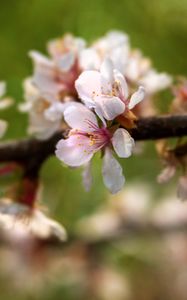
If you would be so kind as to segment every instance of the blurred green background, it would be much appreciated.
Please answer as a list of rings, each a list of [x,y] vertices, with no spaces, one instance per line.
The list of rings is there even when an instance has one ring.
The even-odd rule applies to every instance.
[[[47,40],[63,35],[67,31],[91,41],[95,39],[112,29],[118,29],[128,33],[131,40],[132,46],[140,48],[146,56],[152,58],[154,66],[160,71],[164,71],[174,74],[187,75],[187,0],[181,0],[120,0],[116,1],[110,0],[97,0],[93,1],[83,0],[8,0],[0,0],[0,80],[6,80],[8,84],[8,94],[14,97],[18,103],[22,101],[22,80],[32,72],[32,66],[27,54],[29,50],[34,49],[44,52]],[[94,183],[91,193],[85,193],[81,185],[80,171],[61,167],[60,163],[54,158],[45,163],[41,172],[42,183],[44,187],[43,194],[43,203],[49,205],[52,215],[61,222],[71,231],[77,219],[96,210],[99,204],[107,200],[107,193],[103,186],[100,171],[100,162],[97,156],[93,167]],[[153,143],[147,142],[143,156],[135,156],[123,162],[126,177],[127,181],[148,182],[153,188],[155,199],[159,197],[161,193],[167,193],[167,189],[173,188],[173,181],[167,187],[158,187],[155,179],[161,167],[158,163]],[[22,137],[26,136],[27,116],[18,114],[16,106],[5,112],[1,112],[0,117],[8,119],[10,124],[6,139]],[[66,299],[53,296],[49,299]]]

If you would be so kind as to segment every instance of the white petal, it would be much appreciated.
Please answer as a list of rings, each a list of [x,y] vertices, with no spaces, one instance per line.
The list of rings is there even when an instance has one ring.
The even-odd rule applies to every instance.
[[[67,53],[60,57],[57,61],[57,66],[59,67],[62,72],[68,72],[71,68],[73,65],[75,61],[75,54],[72,52],[68,52],[70,53]]]
[[[94,97],[101,94],[101,76],[99,72],[97,71],[84,71],[75,82],[75,87],[78,93],[80,99],[86,102],[87,101],[94,103]]]
[[[92,179],[91,166],[91,161],[89,161],[84,167],[84,169],[82,173],[82,177],[83,185],[86,191],[90,191],[92,183]]]
[[[0,97],[2,97],[6,92],[6,83],[2,81],[0,83]]]
[[[142,84],[145,88],[147,93],[151,94],[167,88],[168,87],[172,84],[172,77],[165,73],[158,73],[154,70],[150,70],[150,71],[146,73],[146,75],[140,80],[140,84]]]
[[[104,78],[104,79],[107,83],[112,84],[114,80],[113,71],[113,65],[112,61],[108,58],[106,58],[101,65],[100,71],[101,73],[102,78]]]
[[[129,92],[128,91],[128,86],[125,78],[119,71],[115,69],[114,71],[115,81],[117,81],[119,84],[120,85],[122,94],[125,99],[129,98],[128,97]]]
[[[91,123],[94,127],[98,127],[98,125],[96,117],[94,113],[87,108],[82,104],[80,103],[75,104],[77,105],[70,105],[65,109],[64,114],[64,118],[68,125],[72,128],[88,132],[92,131],[93,129],[91,125]]]
[[[59,92],[63,90],[64,86],[63,82],[60,82],[56,80],[56,70],[54,62],[46,57],[35,51],[32,51],[29,53],[34,62],[34,72],[33,76],[32,81],[37,88],[43,93],[47,93],[56,96]]]
[[[4,98],[0,100],[0,110],[3,110],[10,107],[12,104],[13,106],[14,100],[11,98],[7,98],[9,97],[5,98]]]
[[[122,188],[125,182],[125,179],[123,175],[123,171],[122,168],[118,162],[113,156],[110,150],[111,149],[106,149],[103,159],[103,163],[102,170],[103,178],[105,186],[107,187],[112,194],[114,194],[120,191]]]
[[[118,97],[102,96],[101,97],[97,97],[95,101],[97,106],[99,107],[103,117],[107,120],[112,120],[123,113],[125,109],[125,105]]]
[[[115,31],[109,31],[106,35],[107,41],[108,39],[109,46],[111,46],[113,48],[119,47],[120,46],[125,45],[129,43],[129,39],[127,34],[126,34],[121,31],[117,31],[117,30]]]
[[[6,121],[0,120],[0,138],[3,137],[4,133],[5,134],[8,124]]]
[[[98,70],[100,68],[101,60],[98,54],[95,49],[89,48],[87,48],[80,52],[79,63],[81,69],[86,70]]]
[[[157,179],[158,183],[163,184],[161,183],[166,183],[175,175],[176,171],[176,166],[174,165],[169,165],[165,167],[157,177]]]
[[[177,195],[180,199],[184,201],[187,200],[187,175],[185,176],[181,176],[179,179],[177,190]]]
[[[32,218],[29,224],[29,229],[32,234],[38,236],[38,237],[43,239],[52,238],[56,238],[60,240],[60,241],[64,241],[67,240],[67,233],[64,227],[59,223],[54,220],[51,219],[44,215],[41,211],[37,210],[35,210]]]
[[[141,102],[144,99],[145,95],[145,91],[144,87],[140,86],[142,87],[139,87],[138,91],[137,91],[132,95],[130,99],[129,106],[128,105],[129,109],[135,108],[134,107],[134,106]]]
[[[120,128],[116,130],[113,136],[111,141],[115,151],[119,157],[125,158],[129,157],[132,153],[132,152],[134,145],[134,141],[133,139],[128,132],[128,131],[122,128]]]
[[[62,161],[69,166],[76,167],[83,165],[91,160],[92,157],[94,153],[93,151],[89,151],[88,149],[92,147],[88,146],[90,145],[90,139],[85,137],[79,136],[78,134],[76,135],[72,135],[67,139],[65,140],[63,139],[58,142],[55,153],[58,158]]]
[[[31,50],[33,51],[29,51],[29,55],[36,65],[37,64],[43,65],[51,67],[54,65],[52,61],[47,57],[37,51]]]
[[[48,120],[54,122],[54,121],[61,120],[64,112],[65,106],[63,103],[58,102],[53,104],[49,107],[49,108],[45,110],[44,115]]]

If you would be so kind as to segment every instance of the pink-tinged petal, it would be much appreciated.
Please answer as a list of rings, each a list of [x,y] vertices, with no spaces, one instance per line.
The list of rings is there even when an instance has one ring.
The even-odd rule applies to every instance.
[[[6,83],[3,81],[1,81],[0,84],[0,97],[2,97],[6,92]]]
[[[99,55],[95,49],[91,48],[88,48],[81,51],[79,57],[79,65],[82,70],[98,70],[100,68],[101,60],[100,56]]]
[[[103,163],[102,170],[103,180],[105,185],[109,190],[112,194],[114,194],[120,191],[122,188],[125,182],[125,179],[123,175],[123,171],[122,168],[118,162],[113,156],[110,149],[106,148],[105,153],[103,159]]]
[[[73,134],[75,135],[71,135],[68,139],[63,139],[58,142],[55,153],[58,158],[63,162],[69,166],[76,167],[83,165],[90,161],[94,153],[93,149],[90,144],[90,140],[89,138],[82,135],[77,134]]]
[[[88,162],[88,163],[84,165],[84,168],[82,173],[82,177],[83,185],[84,187],[87,192],[90,191],[92,184],[92,180],[91,165],[91,161]]]
[[[129,104],[129,109],[133,109],[135,105],[136,105],[142,101],[144,99],[145,95],[145,91],[144,87],[140,86],[142,87],[138,87],[140,88],[131,96]]]
[[[30,50],[29,55],[35,64],[43,65],[46,66],[50,67],[54,66],[53,62],[47,57],[40,53],[36,51],[31,51]]]
[[[101,94],[101,76],[99,72],[97,71],[84,71],[75,82],[75,87],[79,96],[80,99],[84,101],[87,106],[87,100],[90,104],[92,102],[94,105],[94,99],[96,96]]]
[[[8,125],[6,121],[0,120],[0,138],[3,137],[3,136],[5,133]]]
[[[165,167],[157,177],[158,184],[159,182],[160,184],[168,182],[175,174],[176,172],[176,166],[174,165],[169,165]]]
[[[95,110],[95,112],[99,118],[102,122],[104,127],[107,127],[107,125],[103,115],[103,111],[99,103],[96,102],[94,110]]]
[[[126,130],[122,128],[120,128],[116,130],[113,136],[111,141],[115,151],[119,157],[125,158],[129,157],[132,153],[132,152],[134,145],[134,140]]]
[[[148,94],[152,94],[167,88],[172,85],[172,77],[170,76],[166,73],[157,73],[154,69],[149,71],[148,71],[144,77],[140,80],[140,84],[144,86]]]
[[[112,61],[108,58],[106,58],[101,65],[100,70],[101,75],[107,83],[112,84],[114,80],[113,71],[113,65]]]
[[[49,108],[44,111],[44,115],[47,120],[54,122],[58,120],[61,120],[65,109],[65,104],[59,102],[55,102],[57,103],[52,104]]]
[[[8,108],[13,105],[14,101],[12,98],[7,98],[9,97],[5,98],[4,98],[0,100],[0,110],[4,110],[4,109]]]
[[[185,176],[181,176],[179,179],[177,190],[177,196],[183,201],[187,200],[187,175]]]
[[[112,93],[112,86],[114,82],[113,67],[112,61],[108,58],[106,58],[103,62],[100,68],[101,80],[101,93],[104,95],[111,95]]]
[[[94,130],[99,127],[98,126],[97,119],[94,113],[87,108],[83,104],[79,103],[75,104],[77,105],[71,105],[66,108],[64,112],[64,118],[67,123],[71,128],[87,132],[89,132]]]
[[[95,100],[97,106],[99,107],[103,117],[107,120],[112,120],[116,118],[118,116],[122,114],[125,110],[125,105],[118,97],[102,96],[101,97],[97,97]]]
[[[62,91],[64,87],[64,83],[59,83],[56,79],[56,71],[54,63],[46,57],[35,51],[31,51],[29,54],[32,59],[33,59],[34,63],[34,74],[32,80],[32,81],[36,87],[37,86],[42,93],[46,93],[55,95]]]
[[[57,58],[57,62],[56,62],[59,69],[63,72],[68,72],[72,67],[75,62],[75,54],[72,52],[68,52],[70,53],[67,53],[62,56],[58,59]]]
[[[115,68],[114,72],[115,80],[119,85],[120,91],[122,95],[123,98],[126,99],[127,99],[129,94],[128,87],[125,77],[117,70]]]

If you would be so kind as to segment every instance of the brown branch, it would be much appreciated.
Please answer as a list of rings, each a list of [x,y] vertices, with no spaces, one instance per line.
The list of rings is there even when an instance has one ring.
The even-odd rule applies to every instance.
[[[132,135],[135,140],[152,140],[177,137],[187,136],[187,114],[185,115],[171,115],[142,118],[137,121],[137,128],[136,128],[130,131]]]
[[[56,132],[52,137],[47,140],[43,141],[32,138],[23,140],[6,142],[0,144],[0,162],[8,162],[13,161],[22,164],[26,167],[26,173],[28,173],[30,177],[35,176],[40,168],[41,165],[49,156],[54,154],[56,144],[63,136],[63,132]],[[134,139],[139,141],[142,140],[153,140],[165,138],[171,138],[178,137],[187,136],[187,115],[169,115],[165,116],[159,116],[144,118],[140,118],[136,123],[137,127],[129,131]],[[186,151],[186,147],[182,147],[182,152]]]

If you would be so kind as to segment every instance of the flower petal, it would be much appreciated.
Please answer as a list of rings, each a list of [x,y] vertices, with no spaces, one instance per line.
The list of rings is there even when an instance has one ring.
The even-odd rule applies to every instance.
[[[134,145],[134,140],[126,130],[122,128],[120,128],[116,130],[111,140],[113,146],[115,151],[119,157],[125,158],[129,157],[132,153],[132,152]]]
[[[53,95],[57,96],[55,95],[57,94],[64,89],[64,83],[56,81],[56,69],[54,63],[46,57],[35,51],[31,51],[29,54],[32,59],[33,59],[34,63],[34,74],[32,80],[35,86],[39,88],[39,90],[43,93],[47,93]]]
[[[0,138],[3,137],[3,136],[5,133],[8,125],[6,121],[2,120],[0,120]]]
[[[128,87],[125,77],[117,70],[116,69],[114,70],[115,82],[116,80],[118,84],[119,82],[120,90],[121,92],[123,97],[126,99],[127,99],[129,94]]]
[[[84,71],[75,82],[75,87],[81,100],[83,100],[87,106],[87,101],[94,104],[94,97],[101,94],[101,76],[99,72],[97,71]]]
[[[187,175],[183,176],[182,175],[179,179],[177,190],[177,196],[183,201],[187,200]]]
[[[47,57],[37,51],[31,50],[33,51],[29,51],[29,57],[31,57],[31,58],[36,65],[39,65],[37,64],[41,65],[51,67],[54,65],[52,61]]]
[[[170,76],[166,73],[158,73],[154,70],[149,70],[151,71],[147,72],[145,76],[140,80],[140,84],[142,84],[145,88],[147,93],[152,94],[164,89],[168,88],[172,83],[172,77]]]
[[[64,114],[64,118],[67,123],[70,127],[75,129],[80,130],[87,132],[89,132],[98,127],[97,119],[94,113],[91,111],[84,105],[80,103],[77,103],[75,104],[70,105],[65,109]],[[92,126],[93,124],[93,128]]]
[[[102,77],[107,83],[112,84],[114,80],[113,71],[113,65],[112,61],[108,58],[106,58],[101,65],[100,70],[101,75]]]
[[[91,48],[86,48],[88,49],[85,49],[80,52],[79,61],[79,65],[81,69],[86,70],[98,70],[100,66],[100,60],[101,60],[98,53],[97,53],[95,49]]]
[[[131,96],[129,104],[129,109],[133,109],[135,105],[136,105],[144,99],[145,95],[145,91],[144,87],[140,86],[138,90]]]
[[[2,97],[6,92],[6,83],[3,81],[1,81],[0,84],[0,97]]]
[[[102,171],[104,183],[111,193],[114,194],[120,191],[122,188],[125,182],[125,179],[122,173],[123,172],[122,168],[118,162],[113,156],[110,149],[107,148],[105,151],[105,154],[103,158],[103,162]]]
[[[49,108],[44,111],[44,116],[45,116],[47,120],[54,122],[58,120],[61,120],[64,112],[65,107],[66,107],[64,103],[56,102],[57,103],[53,103]]]
[[[96,104],[96,107],[99,107],[103,117],[107,120],[112,120],[123,113],[125,109],[125,105],[118,97],[102,96],[101,97],[97,97],[95,100]]]
[[[83,165],[88,162],[89,162],[92,157],[94,153],[93,149],[90,145],[90,140],[89,138],[82,135],[76,134],[72,135],[67,139],[65,141],[64,139],[60,140],[57,144],[55,153],[58,158],[62,161],[69,166],[76,167]]]
[[[82,177],[83,185],[85,189],[87,192],[90,191],[92,183],[92,179],[91,166],[91,161],[88,162],[88,163],[84,165],[84,168],[82,173]]]
[[[75,62],[75,54],[73,52],[69,52],[65,54],[58,59],[57,60],[56,62],[59,69],[63,72],[68,72],[72,67]]]
[[[14,101],[12,98],[7,97],[0,100],[0,110],[4,110],[4,109],[8,108],[13,105]]]

